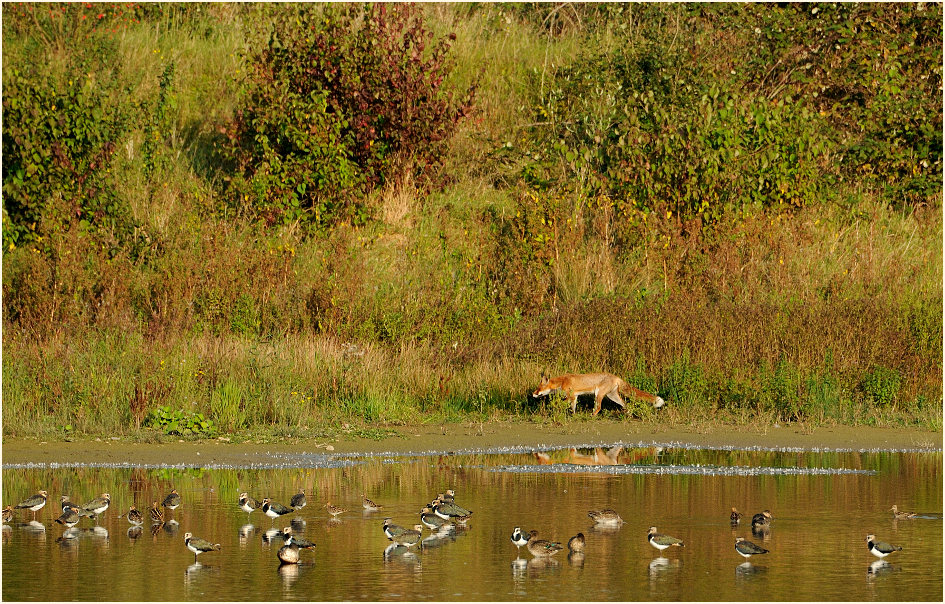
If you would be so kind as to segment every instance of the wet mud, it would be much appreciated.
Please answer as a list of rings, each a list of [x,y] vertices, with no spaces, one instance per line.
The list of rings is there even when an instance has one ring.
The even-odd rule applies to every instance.
[[[34,439],[4,439],[2,446],[2,467],[128,466],[159,467],[172,466],[222,468],[244,467],[267,468],[298,467],[330,467],[351,464],[353,457],[366,456],[520,452],[577,447],[611,446],[620,444],[630,447],[660,446],[705,449],[797,451],[942,451],[942,433],[910,429],[837,426],[806,429],[788,426],[755,430],[741,426],[721,426],[695,431],[688,428],[601,421],[557,426],[502,422],[397,427],[398,435],[378,440],[353,438],[327,439],[294,439],[274,443],[205,441],[152,444],[127,442],[119,438],[105,438],[64,442],[46,442]]]

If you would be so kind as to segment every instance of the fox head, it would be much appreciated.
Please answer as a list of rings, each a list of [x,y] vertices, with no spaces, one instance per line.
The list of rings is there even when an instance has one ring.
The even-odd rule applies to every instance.
[[[539,386],[532,394],[533,397],[537,397],[544,396],[550,393],[550,392],[555,389],[551,387],[550,382],[550,378],[546,376],[542,376]]]

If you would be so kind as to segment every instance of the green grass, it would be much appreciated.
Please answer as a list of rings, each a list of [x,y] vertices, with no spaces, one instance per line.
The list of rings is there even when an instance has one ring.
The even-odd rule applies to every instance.
[[[663,212],[620,209],[602,197],[590,197],[577,186],[525,186],[521,171],[538,151],[544,126],[535,102],[581,52],[684,41],[669,28],[650,41],[644,28],[625,35],[587,6],[564,29],[549,31],[544,7],[432,5],[424,8],[435,33],[455,32],[453,82],[462,89],[479,79],[475,112],[462,122],[432,188],[405,177],[372,193],[365,201],[371,217],[366,224],[313,232],[303,224],[262,226],[226,197],[218,134],[239,105],[238,84],[246,72],[243,51],[260,43],[271,6],[221,4],[164,8],[114,34],[117,61],[111,72],[125,100],[153,107],[165,67],[175,65],[165,119],[155,121],[158,140],[151,173],[143,160],[145,132],[137,128],[122,142],[112,164],[114,188],[150,239],[141,255],[112,251],[76,228],[64,228],[3,254],[3,434],[156,436],[140,426],[148,412],[162,406],[209,417],[222,435],[286,434],[320,436],[349,429],[378,435],[397,425],[516,418],[546,422],[577,422],[555,401],[529,398],[542,373],[609,371],[668,400],[666,414],[638,410],[633,419],[707,426],[713,422],[906,425],[942,429],[942,217],[940,191],[924,204],[895,203],[874,181],[841,180],[832,198],[795,207],[741,208],[695,230]],[[61,72],[85,42],[64,37],[49,45],[4,20],[5,67],[42,59]],[[706,72],[723,73],[750,45],[734,31],[701,21],[694,34]]]

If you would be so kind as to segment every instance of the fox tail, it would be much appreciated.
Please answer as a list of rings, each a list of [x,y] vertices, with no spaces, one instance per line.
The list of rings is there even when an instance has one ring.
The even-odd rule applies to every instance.
[[[624,382],[620,390],[620,394],[629,395],[649,403],[656,409],[665,405],[665,401],[660,396],[640,390],[631,385]]]

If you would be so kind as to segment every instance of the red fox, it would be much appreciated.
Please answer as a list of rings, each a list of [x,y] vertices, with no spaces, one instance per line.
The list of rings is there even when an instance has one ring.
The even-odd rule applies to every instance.
[[[596,398],[593,415],[597,415],[601,408],[602,402],[605,397],[609,398],[623,408],[627,407],[620,394],[631,395],[650,403],[657,409],[666,403],[661,397],[639,390],[625,382],[617,376],[609,373],[595,373],[591,374],[566,374],[552,378],[543,377],[537,390],[533,392],[532,397],[543,396],[560,389],[566,393],[569,399],[572,413],[575,411],[578,395],[594,393]]]

